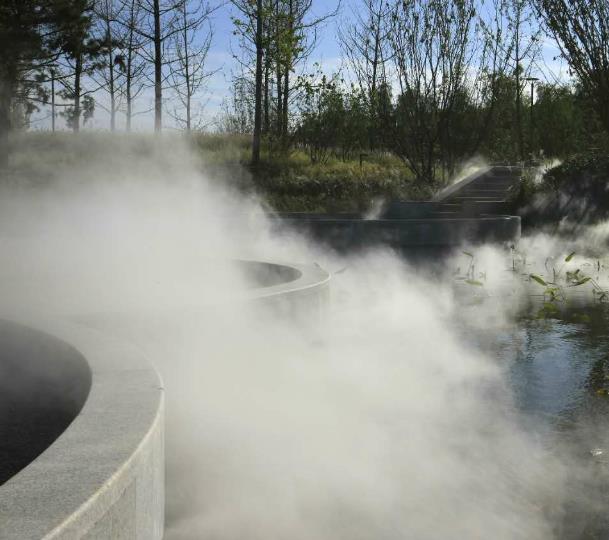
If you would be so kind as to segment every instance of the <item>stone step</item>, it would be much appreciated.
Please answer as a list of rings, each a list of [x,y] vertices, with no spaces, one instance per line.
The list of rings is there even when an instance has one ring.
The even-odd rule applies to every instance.
[[[520,176],[522,173],[522,169],[518,168],[500,167],[495,167],[485,174],[490,176],[499,177],[511,177]]]
[[[521,177],[515,177],[511,178],[507,177],[489,177],[485,176],[475,180],[473,184],[499,185],[512,185],[518,183]]]
[[[474,197],[478,196],[483,197],[487,197],[495,195],[502,196],[511,194],[511,189],[464,189],[462,193],[470,197]]]
[[[478,197],[458,196],[454,198],[455,201],[470,202],[468,201],[485,202],[503,202],[505,201],[496,197]]]

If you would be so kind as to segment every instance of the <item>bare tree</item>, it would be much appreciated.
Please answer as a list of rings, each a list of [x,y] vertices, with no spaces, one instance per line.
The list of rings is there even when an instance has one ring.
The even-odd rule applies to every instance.
[[[167,76],[165,68],[170,61],[165,56],[165,45],[174,35],[183,31],[182,27],[178,22],[180,18],[181,6],[187,0],[138,0],[139,6],[142,13],[141,24],[129,26],[133,33],[146,40],[148,46],[144,46],[136,52],[152,64],[153,68],[154,105],[155,131],[160,132],[162,128],[163,104],[163,91]],[[195,20],[189,20],[185,29],[189,30],[199,22]],[[123,25],[128,24],[124,20]]]
[[[400,91],[396,107],[396,117],[397,125],[393,140],[393,149],[405,162],[419,181],[435,182],[441,132],[450,121],[450,116],[459,97],[464,90],[468,67],[471,63],[475,52],[472,47],[475,18],[475,0],[414,0],[410,2],[397,1],[394,5],[392,19],[391,45]]]
[[[388,83],[387,68],[392,55],[389,45],[389,38],[391,14],[391,9],[385,0],[360,0],[352,9],[352,17],[350,22],[345,22],[338,33],[341,48],[351,70],[357,80],[361,93],[366,96],[368,103],[369,126],[368,131],[368,147],[373,150],[377,145],[377,141],[381,127],[378,123],[378,111],[380,99],[378,87]]]
[[[132,121],[134,114],[134,101],[145,88],[145,83],[148,73],[147,69],[149,63],[142,53],[144,49],[146,41],[137,30],[143,26],[144,13],[141,7],[141,0],[121,0],[120,18],[119,22],[123,28],[120,53],[116,59],[124,76],[124,82],[119,89],[124,98],[125,107],[126,131],[130,133],[132,126]]]
[[[387,2],[383,0],[361,0],[352,7],[352,19],[348,22],[344,22],[338,33],[341,47],[351,69],[356,78],[361,91],[372,97],[376,92],[380,81],[387,81],[386,68],[392,56],[389,46],[390,18],[392,11]]]
[[[443,172],[453,173],[457,160],[469,159],[479,152],[482,145],[487,142],[497,118],[497,103],[504,90],[505,80],[511,78],[514,71],[514,60],[517,28],[512,24],[510,13],[513,7],[513,0],[493,0],[478,5],[475,36],[476,50],[468,67],[460,102],[453,108],[453,112],[447,119],[441,138]]]
[[[522,103],[523,81],[530,75],[531,61],[538,51],[538,38],[540,31],[536,24],[531,6],[530,0],[511,0],[509,8],[506,13],[510,25],[513,32],[513,64],[516,87],[516,95],[515,99],[517,136],[520,159],[524,161],[525,155],[523,129],[522,120]],[[524,64],[529,59],[528,65]]]
[[[253,133],[254,117],[254,110],[253,87],[251,78],[246,76],[241,75],[233,77],[233,81],[231,87],[231,94],[229,98],[224,100],[222,104],[222,111],[216,120],[217,128],[220,132],[245,135]]]
[[[232,4],[236,7],[241,16],[232,19],[241,36],[253,43],[255,50],[255,62],[254,119],[252,149],[252,166],[258,166],[260,159],[260,154],[262,119],[263,71],[264,43],[264,33],[265,19],[268,13],[264,5],[263,0],[232,0]]]
[[[111,132],[116,130],[116,114],[118,107],[119,86],[118,81],[119,75],[124,74],[125,68],[123,57],[119,52],[123,45],[123,40],[125,33],[125,28],[118,24],[121,16],[121,12],[125,5],[120,3],[116,0],[96,0],[94,8],[96,19],[96,29],[98,36],[98,41],[103,44],[105,58],[104,67],[98,71],[100,87],[108,91],[109,103],[110,126]]]
[[[191,1],[185,0],[180,7],[181,12],[179,22],[181,31],[175,34],[172,39],[173,55],[170,65],[170,76],[172,89],[182,110],[175,109],[172,115],[179,125],[191,132],[193,125],[193,120],[196,115],[193,111],[193,99],[204,87],[209,79],[216,71],[206,70],[206,63],[213,36],[213,31],[209,19],[210,10],[200,0],[193,6]],[[195,20],[195,24],[190,23]]]

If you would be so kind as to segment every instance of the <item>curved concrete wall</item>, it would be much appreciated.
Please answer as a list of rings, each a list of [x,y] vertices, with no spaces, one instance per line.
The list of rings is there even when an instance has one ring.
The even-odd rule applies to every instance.
[[[271,309],[278,311],[287,316],[294,316],[300,318],[316,318],[322,314],[328,302],[330,275],[318,265],[289,263],[281,264],[276,262],[254,261],[239,261],[240,265],[245,262],[258,264],[258,277],[271,273],[276,276],[281,276],[282,280],[276,280],[274,284],[257,288],[248,292],[245,298],[259,303],[263,303]],[[263,280],[258,283],[269,283]]]
[[[36,327],[74,347],[88,362],[92,376],[90,393],[81,411],[65,432],[45,451],[25,468],[0,487],[0,539],[7,540],[100,538],[155,540],[162,538],[164,522],[164,484],[163,391],[159,376],[138,352],[89,329],[47,321],[36,323]]]
[[[164,397],[159,375],[137,351],[90,328],[46,320],[33,325],[82,355],[91,370],[90,393],[79,414],[55,442],[25,468],[0,487],[0,540],[69,539],[157,540],[163,537],[165,480],[164,475]],[[257,287],[243,292],[238,301],[261,302],[271,308],[309,317],[320,314],[327,300],[330,275],[317,265],[282,264],[256,261],[238,261]],[[120,313],[105,317],[83,317],[90,325],[113,329],[120,324]]]
[[[459,217],[442,219],[398,219],[356,220],[331,217],[309,219],[305,217],[299,219],[287,218],[277,220],[278,224],[305,229],[317,239],[339,250],[346,250],[370,247],[376,245],[387,245],[395,249],[430,248],[447,248],[460,246],[464,243],[480,243],[488,241],[504,242],[517,241],[521,233],[520,216],[494,216],[474,218]]]

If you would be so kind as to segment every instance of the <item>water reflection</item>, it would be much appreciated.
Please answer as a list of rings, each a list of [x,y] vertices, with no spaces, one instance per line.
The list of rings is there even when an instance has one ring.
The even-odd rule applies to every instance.
[[[467,338],[498,361],[514,394],[514,405],[523,420],[523,424],[536,433],[553,453],[563,456],[569,471],[565,496],[564,519],[556,527],[556,537],[561,540],[609,539],[609,309],[606,304],[562,306],[557,318],[543,319],[535,317],[536,309],[528,309],[526,315],[494,329],[467,328]]]

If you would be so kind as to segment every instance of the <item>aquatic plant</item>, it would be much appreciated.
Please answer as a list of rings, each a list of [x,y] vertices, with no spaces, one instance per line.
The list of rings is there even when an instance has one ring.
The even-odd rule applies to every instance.
[[[475,258],[472,253],[465,251],[461,252],[469,258],[469,263],[464,275],[460,275],[460,268],[457,269],[456,275],[457,275],[456,279],[464,281],[468,285],[479,287],[483,287],[484,283],[480,280],[486,280],[486,272],[480,272],[476,276],[475,265]]]
[[[543,292],[544,304],[538,315],[542,317],[553,316],[557,314],[559,310],[556,302],[565,302],[567,299],[567,289],[579,287],[588,283],[592,286],[592,293],[595,301],[604,302],[609,300],[609,292],[600,285],[597,279],[585,274],[580,267],[573,270],[565,270],[566,264],[571,262],[575,256],[575,252],[571,252],[564,260],[558,270],[553,264],[551,268],[552,278],[551,282],[536,274],[530,273],[528,278],[544,288]],[[549,272],[548,264],[553,258],[547,258],[544,265]],[[600,272],[601,266],[600,261],[596,262],[597,272]]]

